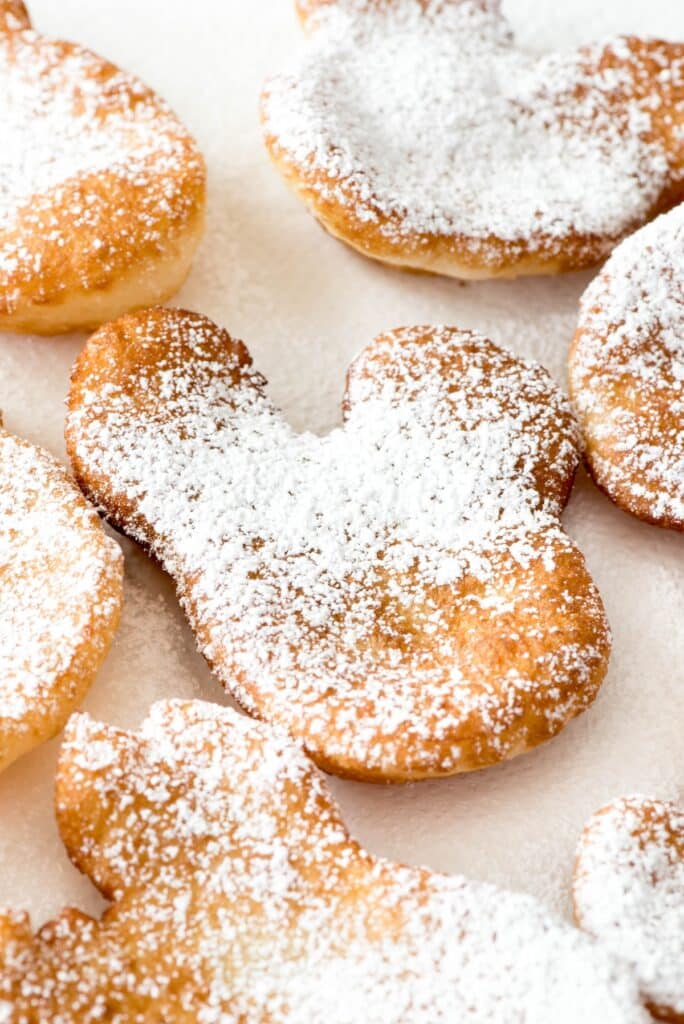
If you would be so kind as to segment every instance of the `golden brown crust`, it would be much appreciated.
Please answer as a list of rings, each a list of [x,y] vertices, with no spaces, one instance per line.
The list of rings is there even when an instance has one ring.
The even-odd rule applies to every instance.
[[[93,1011],[108,1024],[184,1024],[232,1022],[255,1024],[308,1024],[312,1021],[400,1024],[471,1018],[481,1024],[517,1019],[549,1020],[560,1000],[572,1016],[605,1024],[645,1024],[632,974],[532,899],[459,877],[450,878],[374,858],[349,836],[339,810],[318,773],[291,740],[230,710],[199,702],[167,702],[154,706],[140,733],[130,733],[75,715],[59,763],[56,798],[59,828],[72,860],[112,903],[99,921],[69,909],[32,937],[27,918],[13,913],[0,916],[0,997],[7,999],[10,1024],[81,1024]],[[340,1007],[341,978],[350,998]],[[521,943],[525,965],[518,970]]]
[[[499,234],[492,216],[492,231],[418,230],[412,222],[411,198],[404,199],[400,183],[401,167],[397,168],[396,196],[390,200],[375,184],[378,169],[356,165],[362,160],[343,134],[336,140],[334,101],[327,92],[313,112],[310,138],[301,126],[305,115],[298,111],[297,136],[290,126],[294,119],[286,96],[297,88],[297,73],[267,84],[261,100],[266,147],[280,173],[328,232],[366,256],[390,265],[466,279],[502,278],[573,271],[598,264],[623,237],[684,198],[684,150],[679,129],[684,91],[684,45],[629,36],[603,48],[586,47],[578,51],[574,65],[556,72],[561,83],[570,74],[571,81],[555,95],[553,82],[541,81],[537,103],[549,105],[548,120],[561,126],[577,120],[589,137],[611,123],[626,151],[633,143],[633,129],[627,126],[637,112],[650,124],[639,133],[640,145],[660,153],[669,170],[647,204],[635,203],[633,215],[624,214],[617,229],[581,230],[542,209],[538,225],[519,235]],[[307,29],[316,30],[316,13],[336,4],[336,0],[300,0],[296,9]],[[393,3],[347,1],[339,6],[355,10],[357,22],[363,18],[362,10],[391,10]],[[458,6],[463,0],[427,5],[426,18],[438,18],[441,7]],[[501,167],[501,210],[505,210],[505,196],[515,185],[504,180],[507,168]],[[595,127],[583,107],[593,90],[596,95]],[[652,188],[652,177],[643,165],[638,171],[646,193]],[[501,20],[495,2],[480,4],[496,20]],[[607,90],[602,83],[614,72],[614,88]],[[524,89],[511,117],[526,104]],[[372,133],[372,116],[360,110],[359,123],[367,119]],[[396,158],[400,163],[412,160],[413,151]],[[328,170],[326,161],[335,169],[339,162],[345,170]],[[338,75],[345,70],[342,54]],[[416,104],[423,102],[417,87]],[[417,151],[423,141],[412,140]],[[662,75],[663,68],[671,69],[671,75]],[[333,155],[322,156],[327,146]],[[459,221],[457,206],[452,219]],[[462,148],[469,154],[467,139]],[[480,105],[488,100],[475,97]]]
[[[90,509],[62,467],[38,448],[0,431],[0,489],[2,561],[0,568],[0,603],[2,607],[0,705],[0,770],[30,749],[55,735],[84,697],[110,645],[118,624],[122,599],[123,559],[116,543],[107,537],[96,514]]]
[[[391,567],[393,526],[388,525],[387,555],[369,554],[361,541],[365,514],[341,474],[359,472],[341,458],[323,463],[309,484],[293,482],[327,450],[312,440],[304,461],[278,436],[283,460],[269,471],[269,447],[249,459],[264,475],[262,491],[230,464],[280,422],[276,413],[253,439],[250,424],[267,406],[263,380],[254,374],[246,348],[204,318],[181,311],[155,309],[106,325],[90,339],[73,370],[65,438],[79,485],[116,526],[146,546],[172,574],[201,649],[220,680],[252,715],[281,724],[300,738],[319,765],[338,774],[375,781],[419,779],[478,769],[528,750],[550,738],[593,701],[606,672],[611,642],[602,605],[581,555],[559,528],[557,516],[568,496],[577,459],[574,419],[546,375],[479,337],[451,329],[413,328],[381,335],[353,364],[348,377],[345,427],[363,465],[368,435],[390,421],[394,405],[358,428],[354,419],[374,400],[407,402],[408,424],[434,414],[420,405],[446,385],[448,417],[432,425],[435,465],[442,431],[455,429],[452,445],[464,444],[458,417],[475,432],[486,408],[497,408],[496,424],[510,420],[520,457],[512,462],[493,434],[486,464],[496,483],[461,465],[463,481],[473,472],[474,501],[488,501],[489,488],[511,494],[504,512],[512,524],[490,540],[472,539],[478,554],[471,571],[442,583],[436,568]],[[307,560],[330,541],[312,531],[329,521],[334,543],[337,502],[355,525],[344,547],[347,570],[337,568],[338,555],[322,561],[315,583],[292,577],[288,556],[275,553],[252,572],[281,595],[274,604],[232,590],[231,578],[240,579],[240,562],[216,576],[213,565],[237,534],[230,515],[254,533],[254,551],[285,545],[288,523],[277,524],[288,495],[269,496],[269,475],[279,476],[291,458],[292,493],[311,506],[312,538],[304,541]],[[388,457],[407,458],[410,472],[423,474],[423,454],[406,453],[393,432],[377,443]],[[452,474],[432,480],[428,467],[423,484],[406,481],[408,502],[420,502],[421,488],[445,487]],[[383,462],[376,472],[379,517],[391,515],[392,499],[383,496],[384,477],[392,468]],[[324,629],[305,627],[297,609],[302,601],[325,623]],[[440,535],[442,567],[458,556],[456,542]],[[328,508],[317,511],[317,487],[329,475]],[[237,436],[230,432],[231,410],[246,404]],[[183,491],[194,472],[200,489],[185,507]],[[320,668],[322,657],[340,666],[332,675]],[[422,518],[413,511],[405,521],[419,532]],[[245,625],[257,613],[262,639]],[[199,560],[182,553],[190,538]],[[325,582],[332,570],[343,575],[334,586]],[[529,490],[517,497],[517,474]],[[361,573],[363,599],[352,580]],[[228,443],[224,458],[212,454]],[[371,481],[363,469],[359,487]]]
[[[681,342],[684,319],[684,277],[680,271],[684,247],[684,214],[679,207],[646,227],[622,244],[584,295],[579,322],[569,354],[569,384],[585,439],[586,461],[594,481],[620,508],[651,524],[680,531],[684,530],[684,353]]]
[[[656,486],[651,476],[637,470],[624,472],[625,446],[636,435],[623,433],[620,429],[607,430],[606,426],[614,416],[628,412],[638,425],[640,442],[659,446],[663,439],[679,429],[680,419],[674,410],[673,401],[666,384],[650,394],[646,403],[642,394],[635,393],[633,383],[627,375],[622,382],[603,387],[600,380],[595,378],[592,385],[593,394],[601,394],[601,408],[592,413],[583,413],[581,420],[586,442],[585,450],[586,466],[596,486],[618,507],[642,521],[651,525],[679,531],[684,531],[684,519],[679,515],[658,507],[666,485]],[[594,336],[580,328],[576,331],[570,351],[570,394],[578,407],[582,401],[581,394],[584,384],[578,381],[573,368],[585,343],[594,341]]]
[[[0,82],[10,82],[10,154],[28,168],[28,179],[10,183],[16,191],[15,206],[0,219],[0,330],[50,334],[97,325],[125,311],[169,298],[185,279],[202,233],[205,201],[205,165],[193,139],[156,93],[103,59],[72,43],[52,41],[33,33],[11,32],[0,44]],[[57,177],[43,163],[42,134],[52,135],[63,169]],[[54,107],[44,93],[33,92],[42,75],[61,100]],[[108,165],[101,155],[101,150],[111,151]]]
[[[349,245],[361,254],[386,265],[467,280],[481,280],[568,272],[594,265],[606,256],[605,240],[589,236],[568,236],[560,250],[548,240],[540,242],[541,253],[529,253],[527,243],[521,241],[516,245],[489,235],[474,247],[472,239],[466,236],[444,236],[425,233],[406,237],[397,230],[398,220],[376,211],[372,222],[361,212],[355,214],[356,200],[344,183],[320,172],[308,171],[288,160],[278,147],[276,137],[266,131],[265,138],[271,158],[283,177],[311,212],[331,235]]]

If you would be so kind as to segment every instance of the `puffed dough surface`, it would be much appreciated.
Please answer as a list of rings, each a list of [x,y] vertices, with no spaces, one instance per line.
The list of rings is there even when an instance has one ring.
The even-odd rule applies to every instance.
[[[0,0],[0,121],[3,130],[0,151],[0,330],[49,334],[98,325],[126,311],[170,297],[185,279],[202,232],[205,200],[205,168],[196,144],[168,106],[140,81],[77,44],[47,39],[32,29],[23,3]]]
[[[459,877],[447,877],[375,858],[351,839],[322,777],[291,739],[230,710],[199,702],[156,704],[139,734],[117,730],[79,714],[71,722],[59,765],[56,796],[59,826],[69,854],[112,904],[99,921],[68,910],[33,937],[26,917],[13,912],[0,917],[0,992],[8,1024],[152,1024],[433,1024],[438,1020],[476,1024],[547,1023],[648,1024],[631,970],[603,948],[532,899]]]
[[[300,0],[298,6],[308,37],[302,56],[264,87],[262,113],[266,145],[278,170],[328,231],[367,256],[401,267],[467,279],[555,273],[591,266],[603,259],[620,239],[684,197],[684,45],[630,36],[538,58],[518,48],[496,0]]]
[[[649,523],[684,531],[684,205],[657,219],[621,244],[583,296],[579,323],[570,353],[569,370],[571,391],[585,439],[587,464],[596,483],[619,507]]]
[[[146,547],[172,576],[200,647],[224,686],[251,714],[287,728],[328,771],[369,780],[410,780],[475,770],[524,752],[549,739],[593,702],[606,671],[611,641],[602,603],[580,553],[558,522],[580,457],[578,430],[568,402],[539,365],[523,361],[479,335],[446,327],[402,328],[377,337],[357,358],[348,372],[344,425],[323,437],[295,433],[269,399],[245,347],[203,316],[177,310],[151,309],[105,326],[90,339],[75,366],[69,400],[66,443],[80,486],[114,524]]]
[[[97,514],[90,508],[63,468],[48,454],[0,429],[0,770],[27,751],[56,734],[85,695],[111,643],[118,622],[122,598],[123,560],[118,544],[106,535]]]

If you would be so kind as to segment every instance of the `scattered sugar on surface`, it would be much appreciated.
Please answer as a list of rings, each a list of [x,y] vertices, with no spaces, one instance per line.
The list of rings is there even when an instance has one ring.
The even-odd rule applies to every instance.
[[[121,622],[108,656],[83,706],[94,716],[126,729],[138,727],[151,704],[171,694],[185,698],[205,698],[220,702],[224,696],[200,655],[177,601],[172,585],[134,545],[122,538],[126,557],[126,574]]]

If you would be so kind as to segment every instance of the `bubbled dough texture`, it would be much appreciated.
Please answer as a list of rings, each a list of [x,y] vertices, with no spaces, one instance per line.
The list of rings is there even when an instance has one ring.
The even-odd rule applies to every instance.
[[[167,99],[195,135],[207,158],[210,179],[207,235],[178,304],[200,310],[248,341],[256,364],[270,378],[272,396],[296,426],[325,430],[337,421],[344,371],[358,349],[377,333],[400,324],[444,322],[477,329],[524,356],[538,358],[564,384],[567,350],[576,325],[577,303],[591,276],[461,286],[452,281],[409,276],[371,264],[325,236],[282,183],[263,148],[257,110],[262,81],[302,43],[301,30],[288,0],[259,0],[258,13],[242,0],[125,0],[99,8],[95,19],[87,0],[32,0],[31,13],[39,29],[87,44],[139,75]],[[670,797],[684,793],[684,750],[680,740],[684,706],[684,539],[639,523],[617,510],[582,477],[565,515],[565,525],[583,551],[603,596],[615,635],[613,662],[597,705],[545,748],[487,773],[397,789],[332,781],[349,827],[372,852],[529,891],[567,913],[574,846],[588,816],[614,796],[635,790]],[[134,546],[126,541],[127,585],[121,629],[85,704],[96,717],[126,727],[138,726],[152,701],[169,696],[226,700],[199,657],[167,580]],[[58,740],[27,756],[0,777],[0,903],[30,909],[37,924],[70,901],[92,912],[99,903],[89,884],[68,864],[52,818],[52,790]],[[0,336],[0,399],[8,428],[63,455],[62,426],[70,365],[83,344],[83,336],[43,341]],[[522,42],[534,48],[573,45],[610,33],[630,31],[684,39],[684,12],[670,0],[576,0],[566,5],[539,4],[538,0],[504,0],[504,8]]]

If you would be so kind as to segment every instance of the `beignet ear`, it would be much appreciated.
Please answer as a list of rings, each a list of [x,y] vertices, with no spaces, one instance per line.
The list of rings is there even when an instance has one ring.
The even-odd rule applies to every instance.
[[[172,766],[171,775],[179,787],[198,794],[193,810],[208,826],[212,834],[230,837],[230,847],[236,854],[247,857],[263,831],[279,835],[289,848],[292,865],[307,859],[314,848],[318,855],[348,837],[337,808],[320,773],[303,751],[290,737],[229,709],[200,701],[167,700],[154,704],[141,728],[141,736],[149,741],[155,759]],[[211,778],[211,786],[197,784],[201,778]]]
[[[26,30],[31,28],[31,21],[27,10],[22,0],[0,0],[0,32],[9,32]]]
[[[87,714],[73,716],[67,730],[57,775],[56,806],[60,833],[73,862],[108,899],[121,899],[124,893],[143,888],[162,874],[178,875],[213,857],[224,858],[228,849],[237,856],[247,856],[263,830],[278,835],[291,848],[292,864],[307,860],[311,848],[321,851],[347,837],[336,808],[316,768],[287,736],[279,737],[265,727],[227,709],[197,702],[165,701],[154,705],[139,734],[94,722]]]
[[[102,326],[89,340],[73,367],[65,438],[74,472],[83,492],[97,505],[107,507],[109,520],[120,529],[132,529],[137,541],[154,550],[163,542],[147,519],[145,507],[156,500],[164,502],[169,491],[179,486],[179,481],[165,478],[161,458],[154,477],[138,489],[137,499],[121,490],[101,472],[92,472],[76,438],[89,425],[108,422],[115,448],[119,428],[126,431],[125,421],[110,422],[112,411],[126,407],[141,423],[133,450],[143,453],[172,431],[177,434],[178,451],[209,443],[217,430],[217,421],[231,414],[245,389],[261,391],[265,381],[252,370],[252,360],[244,345],[200,315],[190,312],[154,307]]]
[[[55,798],[57,820],[62,839],[73,862],[107,898],[149,878],[150,840],[156,828],[156,816],[163,813],[163,803],[156,799],[163,782],[170,781],[161,777],[163,769],[158,770],[153,782],[153,766],[149,765],[139,736],[94,721],[86,714],[73,715],[66,729],[58,767]],[[145,801],[141,797],[139,783],[141,777],[148,777],[150,797]],[[126,835],[126,842],[121,844],[121,835]],[[159,863],[151,866],[157,871]]]
[[[384,419],[392,408],[406,408],[406,423],[401,425],[409,434],[418,429],[436,433],[446,421],[461,427],[464,436],[487,435],[491,468],[499,465],[501,478],[505,475],[512,452],[517,452],[515,473],[546,502],[559,511],[568,499],[579,458],[580,440],[572,408],[541,365],[524,364],[493,343],[472,332],[446,327],[419,326],[395,330],[380,335],[358,355],[349,368],[343,406],[346,420],[354,417],[356,408],[365,416],[369,402],[376,402],[378,416]]]

